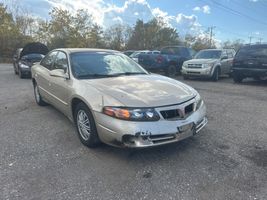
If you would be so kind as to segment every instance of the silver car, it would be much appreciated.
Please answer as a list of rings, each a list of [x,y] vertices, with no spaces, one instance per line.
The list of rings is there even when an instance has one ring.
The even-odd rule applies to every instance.
[[[184,62],[181,71],[184,78],[185,79],[192,77],[203,77],[210,78],[214,81],[218,81],[220,75],[225,74],[231,75],[232,70],[233,60],[235,54],[235,50],[233,49],[205,49],[207,50],[202,50],[197,53],[193,59]]]
[[[70,120],[74,122],[77,128],[78,135],[82,143],[89,147],[93,147],[102,142],[115,146],[130,147],[147,147],[161,145],[178,141],[194,135],[200,131],[207,123],[206,114],[206,108],[203,101],[197,91],[189,86],[170,78],[158,75],[151,74],[146,71],[130,58],[123,54],[116,51],[93,49],[56,49],[47,54],[41,62],[32,67],[32,79],[35,97],[37,104],[42,105],[51,104],[66,115]]]

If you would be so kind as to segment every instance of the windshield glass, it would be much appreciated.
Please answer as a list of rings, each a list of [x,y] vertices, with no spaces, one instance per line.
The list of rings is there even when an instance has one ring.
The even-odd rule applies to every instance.
[[[201,51],[196,54],[195,59],[219,59],[221,56],[221,51],[219,50],[204,50],[206,51]]]
[[[167,48],[163,48],[161,51],[161,54],[167,54],[174,55],[179,54],[179,48],[175,47],[165,47]]]
[[[129,58],[125,55],[120,53],[95,52],[94,52],[79,52],[77,53],[73,53],[70,55],[71,59],[71,64],[74,77],[81,78],[105,77],[112,76],[126,75],[143,74],[148,74],[141,66],[139,66],[136,62]]]
[[[249,47],[245,47],[240,49],[236,56],[237,57],[251,57],[255,58],[262,57],[267,57],[267,46],[260,46],[256,47],[250,46]]]

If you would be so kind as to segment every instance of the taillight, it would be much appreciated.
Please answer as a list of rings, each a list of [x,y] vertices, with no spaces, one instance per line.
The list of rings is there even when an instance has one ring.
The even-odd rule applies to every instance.
[[[162,63],[164,58],[163,57],[159,55],[158,57],[157,55],[156,62],[158,63]]]

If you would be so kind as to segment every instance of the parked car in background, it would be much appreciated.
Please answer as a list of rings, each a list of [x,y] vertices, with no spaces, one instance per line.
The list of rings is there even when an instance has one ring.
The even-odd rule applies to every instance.
[[[41,43],[37,42],[33,42],[26,45],[21,49],[18,49],[15,54],[13,58],[14,72],[19,75],[20,78],[29,77],[31,77],[31,68],[33,64],[33,63],[38,62],[47,54],[49,50],[48,50],[47,46]]]
[[[126,50],[128,51],[125,51],[122,53],[128,56],[130,56],[133,52],[134,54],[135,50]]]
[[[150,52],[149,50],[139,50],[134,52],[130,55],[130,59],[131,57],[134,61],[138,62],[138,59],[140,55],[142,55],[146,54]]]
[[[130,147],[148,147],[166,144],[179,141],[192,136],[197,133],[207,124],[205,104],[196,90],[176,80],[160,75],[150,74],[134,61],[120,52],[108,50],[88,49],[56,49],[47,54],[43,60],[32,67],[32,78],[34,89],[35,99],[38,105],[43,105],[50,103],[61,111],[72,121],[76,124],[78,134],[82,143],[90,147],[94,147],[101,141],[115,146]]]
[[[182,68],[182,74],[185,80],[186,79],[192,77],[203,77],[210,78],[214,81],[218,80],[220,75],[225,74],[231,75],[232,71],[232,69],[233,59],[235,54],[235,50],[233,49],[205,49],[207,50],[202,50],[197,53],[193,59],[184,62]]]
[[[178,71],[179,73],[183,63],[183,62],[192,58],[190,48],[179,46],[168,46],[170,47],[165,47],[161,49],[160,54],[151,54],[153,55],[148,54],[144,54],[139,56],[139,58],[138,63],[146,69],[153,72],[164,71],[166,76],[175,76]]]
[[[259,80],[267,77],[267,44],[257,44],[253,45],[248,45],[240,48],[240,49],[237,53],[234,59],[233,66],[233,76],[234,82],[238,83],[242,82],[242,80],[248,77],[252,77],[257,80]]]

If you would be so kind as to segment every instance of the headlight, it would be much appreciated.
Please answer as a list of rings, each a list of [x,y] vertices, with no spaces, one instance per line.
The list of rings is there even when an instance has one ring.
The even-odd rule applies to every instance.
[[[30,67],[22,63],[20,63],[20,67],[23,68],[28,68]]]
[[[158,121],[160,118],[158,114],[154,109],[150,108],[139,109],[137,108],[132,108],[114,107],[110,107],[108,106],[103,108],[103,113],[109,116],[120,119],[132,121]]]
[[[201,106],[203,103],[203,101],[200,95],[198,93],[197,96],[195,98],[196,102],[195,100],[195,110],[198,110]]]
[[[202,68],[208,68],[213,66],[213,63],[205,63],[207,64],[202,64]]]
[[[183,62],[182,68],[187,68],[188,66],[188,64],[184,63]]]

